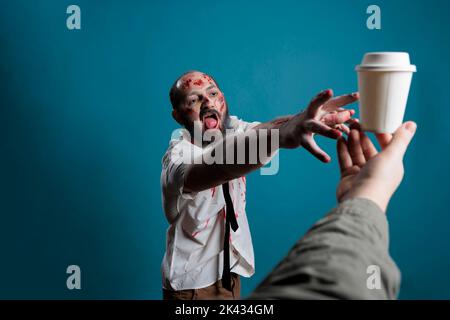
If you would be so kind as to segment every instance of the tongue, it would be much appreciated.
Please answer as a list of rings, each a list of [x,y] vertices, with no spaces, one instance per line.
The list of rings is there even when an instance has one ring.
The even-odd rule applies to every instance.
[[[207,129],[211,129],[216,128],[217,124],[217,120],[215,118],[209,117],[211,118],[206,118],[204,121],[205,125]]]

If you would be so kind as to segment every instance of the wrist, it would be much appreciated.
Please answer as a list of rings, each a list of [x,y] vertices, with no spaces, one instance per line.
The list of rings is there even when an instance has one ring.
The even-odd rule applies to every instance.
[[[345,196],[340,199],[340,202],[354,198],[362,198],[367,199],[372,201],[379,206],[381,210],[385,213],[391,196],[386,190],[381,190],[375,186],[368,184],[363,185],[365,186],[356,187],[352,188]]]

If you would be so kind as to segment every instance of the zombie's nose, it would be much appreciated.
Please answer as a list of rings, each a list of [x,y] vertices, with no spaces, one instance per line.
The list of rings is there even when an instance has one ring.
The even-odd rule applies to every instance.
[[[200,113],[204,113],[209,110],[211,109],[215,109],[214,108],[210,103],[203,103],[201,106]]]

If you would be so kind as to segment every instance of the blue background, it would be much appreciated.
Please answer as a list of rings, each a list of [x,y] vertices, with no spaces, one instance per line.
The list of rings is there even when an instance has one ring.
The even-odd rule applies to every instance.
[[[367,51],[407,51],[418,68],[413,80],[406,117],[418,121],[418,132],[405,159],[406,177],[390,205],[391,253],[404,274],[400,298],[450,298],[450,217],[448,208],[450,172],[448,167],[450,114],[446,84],[450,73],[450,29],[448,22],[450,3],[445,0],[423,1],[376,1],[382,12],[382,31],[370,31],[366,27],[368,1],[92,1],[1,1],[0,9],[0,298],[123,299],[160,299],[160,265],[165,247],[166,222],[161,208],[160,179],[161,159],[176,124],[170,116],[169,87],[178,75],[187,70],[198,69],[214,76],[226,94],[231,112],[246,120],[267,120],[302,109],[314,94],[325,88],[333,88],[337,94],[357,91],[354,67]],[[248,295],[305,231],[334,205],[338,171],[333,142],[319,138],[319,144],[334,157],[332,164],[322,164],[304,150],[282,151],[278,176],[261,176],[257,171],[248,177],[247,204],[256,257],[256,275],[243,281],[243,295]],[[71,264],[80,265],[82,272],[82,290],[69,291],[66,287],[66,267]],[[81,7],[82,30],[69,31],[66,27],[66,7],[74,2]]]

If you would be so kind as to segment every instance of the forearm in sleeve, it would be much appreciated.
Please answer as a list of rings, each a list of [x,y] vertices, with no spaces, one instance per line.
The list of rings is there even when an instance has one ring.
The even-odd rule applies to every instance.
[[[400,271],[388,253],[388,225],[385,215],[375,203],[367,199],[358,198],[347,200],[334,209],[324,218],[314,225],[306,235],[293,247],[289,253],[251,295],[249,299],[395,299],[398,294],[400,282]],[[380,271],[379,276],[381,286],[377,289],[377,281],[373,278],[378,276],[376,268]]]

